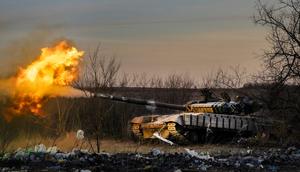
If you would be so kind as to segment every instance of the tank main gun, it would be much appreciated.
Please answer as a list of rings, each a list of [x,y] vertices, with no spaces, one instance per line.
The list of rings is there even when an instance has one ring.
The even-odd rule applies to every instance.
[[[186,104],[182,105],[159,102],[151,100],[142,99],[134,98],[130,98],[122,96],[117,96],[101,94],[97,93],[95,96],[103,99],[107,99],[115,101],[141,105],[145,105],[154,107],[165,108],[174,110],[178,110],[187,112],[196,113],[208,113],[229,114],[240,114],[244,113],[247,114],[255,112],[259,110],[261,106],[258,106],[258,104],[252,102],[250,103],[241,101],[239,102],[235,102],[233,101],[229,102],[219,101],[213,102],[197,101],[193,101],[189,102]]]
[[[183,111],[187,110],[185,105],[180,105],[167,103],[159,102],[151,100],[140,99],[136,98],[130,98],[122,96],[117,96],[101,94],[96,94],[96,97],[98,97],[103,99],[107,99],[115,101],[123,102],[128,103],[142,105],[148,105],[148,106],[164,108]]]

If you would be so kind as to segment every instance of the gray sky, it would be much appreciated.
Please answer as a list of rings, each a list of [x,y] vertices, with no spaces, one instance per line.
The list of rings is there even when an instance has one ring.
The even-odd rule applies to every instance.
[[[188,73],[195,77],[204,75],[219,67],[223,67],[239,64],[250,72],[258,71],[260,61],[258,56],[267,45],[264,39],[265,35],[263,28],[254,25],[250,18],[255,12],[255,0],[67,0],[0,0],[0,7],[0,55],[0,70],[9,73],[13,71],[19,66],[30,62],[38,53],[40,47],[45,46],[48,42],[58,38],[66,38],[74,41],[78,48],[87,51],[101,42],[105,53],[117,56],[122,61],[122,70],[130,73],[133,72],[164,75],[174,72],[181,73]]]

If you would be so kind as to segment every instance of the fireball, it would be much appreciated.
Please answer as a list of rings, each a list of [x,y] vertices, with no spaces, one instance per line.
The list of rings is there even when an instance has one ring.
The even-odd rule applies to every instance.
[[[55,96],[55,91],[59,91],[59,88],[63,88],[68,86],[77,78],[78,74],[78,70],[79,64],[82,58],[84,53],[83,51],[79,51],[74,47],[70,45],[67,41],[61,41],[53,47],[42,48],[40,56],[33,62],[25,68],[21,68],[16,76],[14,93],[15,103],[14,110],[19,113],[24,112],[30,112],[34,114],[39,116],[42,114],[41,111],[42,105],[45,98],[50,96]]]

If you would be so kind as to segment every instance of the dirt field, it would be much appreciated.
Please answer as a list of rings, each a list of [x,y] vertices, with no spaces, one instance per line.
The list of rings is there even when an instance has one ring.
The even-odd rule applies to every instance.
[[[140,143],[129,140],[104,139],[103,139],[100,143],[100,151],[110,153],[146,153],[150,152],[154,148],[158,149],[166,153],[173,153],[177,152],[178,153],[185,152],[184,148],[189,148],[201,152],[208,152],[212,154],[234,154],[240,152],[242,153],[247,151],[250,147],[243,147],[242,145],[218,144],[203,144],[191,145],[171,146],[165,143],[160,142],[144,143]],[[35,136],[34,138],[29,139],[25,139],[20,137],[11,143],[7,151],[13,151],[19,148],[25,148],[32,147],[38,144],[43,144],[47,147],[53,146],[57,146],[60,150],[66,152],[70,151],[74,148],[79,148],[88,150],[93,151],[90,144],[88,140],[78,141],[75,136],[77,134],[72,132],[62,137],[56,138],[43,138],[39,136]],[[94,141],[90,143],[93,145],[94,150],[96,150],[96,144]]]
[[[214,172],[225,171],[270,171],[274,172],[281,171],[300,171],[300,149],[295,147],[288,147],[284,148],[274,147],[251,147],[235,144],[227,144],[223,145],[217,144],[211,145],[207,144],[199,145],[171,146],[164,143],[151,143],[141,144],[131,141],[107,139],[101,141],[101,153],[95,153],[87,140],[77,141],[75,137],[75,133],[70,133],[64,137],[58,138],[56,140],[39,138],[25,140],[20,138],[9,146],[10,152],[0,156],[0,168],[3,171],[19,170],[28,171],[65,171],[74,170],[105,171],[168,171],[172,172],[195,171],[210,171]],[[59,149],[54,152],[43,150],[37,150],[33,145],[44,144],[46,149],[51,146],[57,146]],[[91,143],[95,149],[95,143]]]

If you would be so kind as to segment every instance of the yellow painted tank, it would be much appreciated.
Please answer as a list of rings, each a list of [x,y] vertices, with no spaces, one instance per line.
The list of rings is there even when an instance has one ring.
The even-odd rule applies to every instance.
[[[173,109],[174,110],[182,111],[181,113],[162,115],[150,115],[134,117],[131,121],[131,131],[134,137],[141,139],[149,139],[158,138],[154,133],[158,133],[160,138],[183,141],[200,142],[204,142],[213,136],[233,136],[237,134],[252,135],[258,132],[262,128],[266,128],[267,126],[271,126],[270,123],[263,119],[251,115],[260,109],[261,105],[251,100],[241,100],[237,102],[233,101],[217,101],[213,102],[201,101],[192,101],[184,105],[179,105],[134,98],[121,97],[110,95],[97,94],[98,97],[115,101],[119,101],[123,102],[156,107]]]

